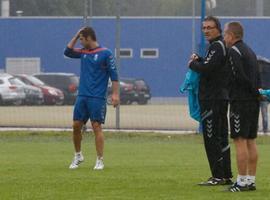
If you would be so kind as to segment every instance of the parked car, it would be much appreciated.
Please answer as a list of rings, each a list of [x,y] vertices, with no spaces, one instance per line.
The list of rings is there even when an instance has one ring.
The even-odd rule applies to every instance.
[[[261,81],[261,85],[262,89],[270,89],[270,60],[266,58],[261,56],[257,56],[257,59],[259,68],[259,72]]]
[[[120,80],[127,84],[132,84],[135,92],[134,98],[133,98],[129,101],[136,102],[141,105],[147,104],[148,102],[151,98],[150,88],[149,87],[143,79],[124,78]]]
[[[148,102],[151,98],[150,88],[147,84],[143,79],[127,79],[126,82],[130,81],[131,82],[135,85],[134,88],[137,93],[137,95],[135,99],[136,102],[141,105],[147,104]]]
[[[1,105],[6,104],[19,105],[23,104],[23,103],[25,99],[25,95],[23,87],[19,84],[18,83],[18,79],[8,74],[0,74],[0,103]]]
[[[134,100],[137,94],[136,93],[134,89],[134,85],[129,83],[126,83],[122,81],[119,82],[120,88],[120,103],[124,105],[129,104],[131,104]],[[107,98],[107,104],[111,105],[112,104],[111,100],[112,92],[112,84],[110,81],[108,85]]]
[[[72,105],[75,103],[76,97],[78,93],[79,78],[74,74],[72,73],[42,73],[40,74],[34,74],[35,78],[36,77],[45,83],[49,85],[59,89],[63,91],[64,95],[64,104]]]
[[[25,94],[24,104],[29,105],[40,105],[44,103],[44,101],[43,94],[41,89],[31,85],[28,85],[23,82],[19,79],[15,77],[16,78],[14,82],[15,82],[16,85],[21,86],[22,86]]]
[[[43,93],[44,103],[44,104],[49,105],[62,105],[64,101],[64,95],[62,91],[58,89],[47,85],[36,77],[30,75],[26,75],[22,74],[23,75],[15,75],[15,77],[19,78],[21,81],[28,85],[31,85],[41,89],[42,93]]]
[[[147,104],[148,100],[151,98],[150,88],[149,87],[143,79],[138,79],[124,78],[122,79],[121,79],[119,83],[120,85],[120,100],[121,104],[133,104],[131,103],[136,102],[139,104],[144,105],[142,104]],[[111,82],[109,82],[108,89],[108,94],[107,103],[110,104],[111,104],[111,99],[112,89]]]

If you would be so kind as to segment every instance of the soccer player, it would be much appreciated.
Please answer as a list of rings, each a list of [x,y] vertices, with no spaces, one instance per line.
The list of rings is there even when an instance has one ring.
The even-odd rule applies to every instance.
[[[81,129],[85,122],[90,118],[91,123],[95,136],[95,140],[97,156],[96,163],[93,170],[102,170],[104,167],[103,159],[104,137],[101,124],[105,123],[107,87],[109,78],[112,80],[112,103],[115,108],[119,103],[119,83],[117,70],[112,52],[108,49],[100,46],[97,41],[96,35],[94,29],[90,27],[86,27],[81,29],[80,29],[67,45],[64,53],[67,57],[74,58],[78,58],[81,60],[80,79],[78,96],[75,103],[73,117],[73,141],[75,149],[75,156],[69,167],[71,169],[76,169],[82,161],[85,161],[81,151],[81,142],[82,138]],[[83,49],[78,49],[74,49],[74,47],[79,39]]]
[[[204,144],[212,176],[206,181],[199,183],[199,185],[210,186],[232,184],[231,178],[232,178],[230,154],[230,147],[228,141],[228,121],[227,117],[228,105],[228,92],[227,87],[229,71],[226,65],[227,50],[221,35],[222,32],[220,22],[216,17],[209,16],[204,19],[202,29],[206,38],[210,44],[205,58],[200,58],[194,54],[191,57],[189,64],[190,69],[200,74],[199,89],[199,101],[201,112],[201,120],[203,131]]]
[[[229,47],[228,56],[229,65],[231,70],[230,91],[230,117],[231,137],[234,142],[236,150],[236,157],[238,172],[237,180],[229,189],[229,191],[234,192],[256,190],[255,183],[255,179],[258,156],[255,140],[257,136],[259,109],[259,101],[260,95],[258,90],[260,86],[260,78],[259,76],[257,59],[255,54],[249,46],[242,41],[243,35],[244,33],[242,25],[238,22],[230,22],[224,25],[224,39],[227,47]]]

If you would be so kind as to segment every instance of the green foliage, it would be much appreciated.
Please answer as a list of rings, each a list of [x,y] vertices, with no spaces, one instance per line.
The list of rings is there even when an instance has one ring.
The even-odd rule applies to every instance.
[[[160,15],[158,16],[167,15],[186,15],[191,14],[191,9],[187,9],[188,7],[191,8],[191,1],[178,0],[150,0],[146,1],[142,0],[119,0],[120,5],[116,0],[92,0],[92,7],[93,15],[100,16],[115,16],[118,10],[117,5],[121,6],[121,14],[129,16],[149,16]],[[11,0],[11,15],[16,15],[16,10],[23,10],[25,16],[82,16],[84,13],[85,7],[85,0],[24,0]],[[87,0],[86,3],[91,1]]]
[[[84,0],[31,0],[11,0],[10,3],[11,11],[11,15],[16,15],[16,11],[18,10],[22,10],[24,16],[72,16],[76,15],[78,16],[82,16],[84,12]]]
[[[151,133],[106,133],[105,158],[105,171],[92,171],[95,159],[94,139],[92,134],[84,136],[83,149],[85,160],[77,170],[69,170],[68,166],[73,156],[73,148],[70,137],[72,133],[68,132],[55,133],[51,132],[0,132],[0,189],[1,199],[10,200],[16,199],[63,200],[98,200],[137,200],[141,199],[148,200],[177,200],[181,199],[190,200],[196,199],[203,200],[215,199],[224,200],[230,199],[265,200],[269,199],[269,170],[270,164],[269,149],[270,137],[259,137],[259,146],[260,158],[257,179],[257,191],[238,194],[225,193],[223,186],[211,187],[200,187],[195,184],[210,177],[201,135],[166,135]],[[234,175],[236,174],[235,163],[233,162]],[[234,152],[232,156],[234,162]]]
[[[121,15],[124,16],[192,16],[192,0],[116,0],[92,0],[92,11],[93,16],[115,16],[118,10],[117,5],[121,5]],[[11,15],[16,15],[16,10],[24,10],[23,16],[83,16],[85,11],[85,6],[90,0],[10,0],[11,8]],[[217,4],[216,8],[211,10],[206,14],[211,14],[219,16],[252,16],[256,15],[256,0],[216,0]],[[270,1],[264,1],[264,9],[265,15],[270,15]],[[201,0],[195,0],[196,8],[196,15],[200,15]]]

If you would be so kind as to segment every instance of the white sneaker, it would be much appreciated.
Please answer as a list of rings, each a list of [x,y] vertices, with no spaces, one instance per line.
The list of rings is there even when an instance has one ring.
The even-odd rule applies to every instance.
[[[69,169],[74,169],[78,168],[79,164],[83,162],[84,161],[84,157],[82,155],[78,156],[76,154],[72,162],[69,167]]]
[[[103,170],[104,168],[104,166],[103,159],[98,159],[97,157],[96,163],[94,169],[95,170]]]

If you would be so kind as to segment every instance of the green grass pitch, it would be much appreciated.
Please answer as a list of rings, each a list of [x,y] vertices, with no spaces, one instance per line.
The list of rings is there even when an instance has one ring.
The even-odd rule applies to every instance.
[[[225,200],[229,199],[238,200],[270,200],[270,137],[264,136],[258,138],[258,144],[260,156],[257,175],[257,191],[253,192],[234,193],[224,192],[225,186],[206,187],[196,186],[197,183],[204,180],[210,176],[201,135],[166,135],[150,133],[106,133],[105,152],[105,171],[92,171],[95,160],[94,138],[92,134],[84,135],[83,146],[85,161],[77,170],[69,170],[68,167],[73,157],[73,148],[70,132],[0,132],[0,200],[7,200],[89,200],[158,200]],[[232,163],[234,176],[236,173],[234,147],[232,143]]]

